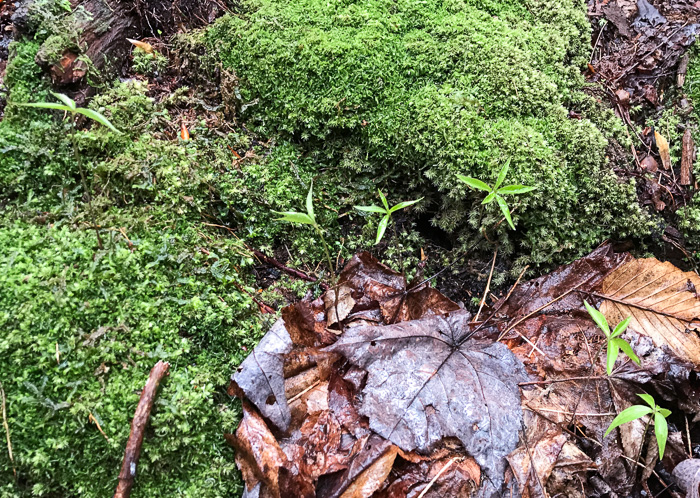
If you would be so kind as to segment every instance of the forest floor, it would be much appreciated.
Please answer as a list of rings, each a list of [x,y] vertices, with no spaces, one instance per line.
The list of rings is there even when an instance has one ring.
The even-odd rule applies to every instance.
[[[134,412],[150,370],[160,360],[171,365],[155,398],[138,465],[132,496],[479,496],[682,496],[693,484],[694,463],[675,466],[699,452],[700,434],[697,268],[700,242],[696,147],[700,99],[700,58],[694,42],[700,28],[700,4],[688,0],[563,2],[552,10],[543,2],[429,2],[417,8],[377,1],[340,6],[309,0],[289,6],[270,0],[258,2],[0,0],[0,362],[3,432],[9,451],[0,453],[0,496],[106,496],[115,491]],[[506,185],[521,183],[537,190],[508,198],[506,210],[456,179],[462,173],[491,184],[508,163]],[[119,134],[87,118],[21,104],[57,101],[55,91],[108,118]],[[377,188],[394,204],[422,199],[393,213],[380,238],[379,214],[358,212],[356,205],[382,205]],[[640,403],[637,394],[651,394],[649,409],[605,438],[614,416]],[[312,185],[313,225],[277,221],[283,211],[307,212]],[[612,338],[585,300],[603,313],[611,328],[631,316],[628,330]],[[481,379],[498,371],[500,384]]]

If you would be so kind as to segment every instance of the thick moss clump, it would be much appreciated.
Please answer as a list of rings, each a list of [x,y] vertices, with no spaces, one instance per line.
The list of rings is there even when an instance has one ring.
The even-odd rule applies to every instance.
[[[579,71],[588,50],[589,32],[583,2],[530,1],[526,2],[371,0],[355,1],[297,0],[250,0],[241,15],[225,17],[209,33],[211,48],[219,50],[223,64],[236,73],[243,117],[260,132],[285,135],[301,143],[315,157],[324,157],[390,184],[391,188],[427,193],[436,212],[434,223],[450,232],[473,238],[484,228],[491,229],[501,217],[496,207],[480,208],[481,197],[456,179],[458,173],[493,181],[502,162],[510,160],[510,182],[537,186],[537,192],[520,198],[514,217],[519,233],[508,232],[505,223],[498,228],[503,250],[514,247],[536,262],[569,257],[587,250],[606,237],[645,234],[649,226],[635,199],[634,184],[619,181],[606,165],[607,136],[585,114],[592,103],[577,90],[584,84]],[[569,119],[569,110],[584,112],[583,119]]]

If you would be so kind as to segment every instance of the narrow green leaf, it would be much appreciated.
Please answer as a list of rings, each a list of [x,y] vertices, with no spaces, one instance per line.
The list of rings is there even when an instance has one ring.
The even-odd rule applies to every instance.
[[[74,100],[63,94],[51,92],[52,95],[63,102],[64,104],[73,110],[76,110],[76,104]]]
[[[103,125],[107,127],[111,130],[117,133],[122,133],[116,129],[108,119],[101,114],[97,112],[90,109],[82,108],[77,108],[75,111],[86,116],[87,117],[94,120]]]
[[[660,413],[656,413],[654,419],[654,428],[659,450],[659,458],[662,459],[664,454],[668,435],[668,427],[667,422],[664,416]]]
[[[18,104],[19,106],[40,108],[60,110],[68,112],[74,112],[71,108],[67,106],[62,104],[54,103],[43,102],[41,103],[28,103]]]
[[[651,395],[642,393],[637,395],[646,402],[652,409],[656,407],[655,401],[653,397]]]
[[[670,410],[662,408],[657,408],[658,413],[661,413],[664,417],[668,417],[672,412]]]
[[[483,205],[491,203],[495,198],[497,194],[495,193],[497,192],[491,192],[482,202],[481,204]]]
[[[419,202],[424,198],[422,196],[420,199],[409,201],[402,202],[392,207],[389,211],[392,213],[401,209],[403,209]]]
[[[600,329],[605,333],[606,337],[610,338],[610,331],[609,326],[605,317],[602,313],[597,310],[590,305],[584,300],[584,304],[589,314]]]
[[[315,217],[313,205],[313,182],[312,180],[306,199],[306,205],[307,213],[311,219],[315,222]]]
[[[285,221],[293,223],[299,223],[304,224],[315,225],[314,221],[307,214],[296,212],[282,212],[272,211],[276,214],[281,215],[281,217],[276,219],[279,221]]]
[[[533,187],[520,185],[511,185],[509,186],[503,187],[498,190],[499,194],[509,195],[513,195],[526,193],[534,190],[537,188]]]
[[[615,417],[610,426],[606,431],[604,436],[607,436],[612,430],[621,425],[632,421],[652,413],[652,409],[646,406],[640,405],[633,405],[620,413]]]
[[[375,245],[379,244],[385,232],[389,222],[390,216],[389,214],[386,214],[381,220],[378,227],[376,240]]]
[[[640,360],[633,350],[630,344],[626,340],[617,338],[611,340],[611,342],[616,344],[632,361],[638,365],[640,364]]]
[[[491,191],[491,187],[483,181],[473,178],[465,176],[466,175],[457,174],[458,179],[465,183],[471,187],[477,189],[489,192]]]
[[[386,214],[386,210],[385,209],[375,205],[370,205],[372,206],[354,206],[354,208],[360,211]]]
[[[509,168],[510,159],[508,159],[504,165],[499,173],[495,186],[494,185],[494,190],[498,190],[498,189],[505,179]]]
[[[607,375],[611,375],[616,361],[619,353],[619,348],[616,344],[611,341],[609,341],[607,345],[607,358],[606,367]]]
[[[379,194],[383,204],[385,207],[387,211],[389,211],[389,207],[388,202],[386,198],[380,190],[378,189]]]
[[[615,338],[622,334],[627,328],[630,322],[632,317],[631,316],[629,317],[618,324],[613,331],[611,337]]]
[[[496,194],[496,199],[500,208],[506,219],[511,228],[515,231],[515,227],[512,220],[509,208],[506,202],[503,198]]]

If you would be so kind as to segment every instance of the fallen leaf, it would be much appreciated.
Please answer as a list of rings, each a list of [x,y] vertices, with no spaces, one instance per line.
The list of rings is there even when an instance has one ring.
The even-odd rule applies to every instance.
[[[523,498],[547,497],[546,483],[558,460],[563,447],[567,441],[567,437],[561,433],[561,430],[553,429],[537,441],[531,442],[520,446],[507,457],[518,483]]]
[[[360,413],[369,418],[371,429],[406,451],[430,451],[445,437],[457,437],[486,472],[495,488],[499,488],[502,482],[506,456],[516,447],[522,418],[518,383],[527,377],[521,363],[503,344],[481,341],[469,337],[471,313],[461,310],[449,314],[380,327],[359,327],[347,330],[329,350],[341,353],[353,364],[365,369],[368,373]]]
[[[662,162],[663,169],[668,170],[671,168],[671,163],[670,150],[668,142],[658,131],[654,131],[656,143]]]
[[[673,471],[672,475],[676,483],[681,490],[686,493],[687,498],[700,498],[700,459],[688,459],[678,464]]]
[[[393,446],[382,455],[369,467],[360,474],[345,491],[340,498],[365,498],[370,496],[381,487],[391,471],[395,458],[396,460],[397,448]]]
[[[408,290],[405,277],[401,274],[380,263],[369,252],[363,252],[352,258],[339,277],[339,285],[345,285],[353,289],[353,296],[357,308],[366,309],[379,306],[385,323],[394,323],[421,318],[428,314],[441,314],[459,309],[458,305],[434,289],[430,288],[427,283]]]
[[[700,302],[696,289],[700,287],[700,277],[693,272],[684,272],[668,262],[661,262],[654,258],[630,260],[612,272],[601,284],[595,295],[603,300],[599,310],[606,316],[609,323],[616,324],[628,317],[632,317],[629,327],[639,333],[650,337],[657,346],[666,345],[681,359],[700,367],[700,339],[694,331],[700,324]]]
[[[268,486],[274,496],[279,496],[279,468],[286,464],[287,459],[283,451],[263,420],[248,403],[243,402],[243,418],[234,436],[228,438],[236,449],[236,462],[244,478],[247,490],[253,490],[260,481]]]
[[[154,52],[154,49],[152,45],[147,42],[145,42],[133,39],[127,38],[127,39],[131,44],[145,52],[150,54]]]
[[[235,383],[266,418],[282,431],[286,431],[291,421],[291,416],[285,393],[285,383],[283,375],[284,365],[284,354],[291,352],[293,344],[282,319],[278,319],[271,329],[267,332],[258,345],[240,366],[232,378]]]
[[[658,164],[656,160],[650,155],[648,155],[641,161],[640,165],[646,172],[651,173],[655,173],[658,169]]]

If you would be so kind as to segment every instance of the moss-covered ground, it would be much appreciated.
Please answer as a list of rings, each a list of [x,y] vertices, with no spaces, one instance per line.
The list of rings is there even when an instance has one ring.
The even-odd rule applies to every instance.
[[[242,491],[231,450],[222,435],[236,427],[239,406],[226,395],[226,380],[275,317],[262,313],[255,299],[278,309],[288,300],[319,291],[317,285],[274,274],[272,286],[249,251],[253,246],[319,276],[327,275],[321,247],[310,229],[275,222],[272,210],[303,210],[305,195],[313,180],[315,209],[335,257],[372,248],[378,217],[359,215],[351,206],[378,203],[377,186],[394,202],[425,196],[416,208],[397,216],[377,250],[385,260],[414,272],[423,247],[435,247],[428,237],[440,232],[440,244],[459,250],[477,241],[497,241],[515,270],[528,262],[549,266],[583,254],[605,239],[649,234],[652,218],[637,205],[634,183],[614,176],[607,156],[612,143],[627,145],[628,137],[612,114],[585,93],[581,71],[591,50],[583,1],[444,0],[406,1],[247,0],[208,29],[171,40],[172,47],[200,52],[197,82],[219,74],[216,103],[206,103],[212,87],[182,87],[167,96],[154,90],[144,77],[166,72],[162,60],[135,54],[132,69],[144,78],[120,82],[89,75],[98,92],[87,105],[109,117],[121,135],[87,121],[78,122],[77,147],[88,179],[85,192],[70,140],[71,123],[58,112],[22,107],[22,103],[55,100],[35,58],[40,51],[54,48],[71,17],[59,0],[36,1],[34,33],[13,42],[5,80],[8,102],[0,128],[0,377],[5,394],[14,460],[0,450],[0,496],[103,497],[113,493],[132,414],[151,366],[161,358],[173,364],[156,402],[132,496],[235,496]],[[502,223],[496,204],[481,207],[482,196],[455,179],[461,173],[492,182],[504,161],[511,161],[508,182],[536,186],[536,192],[512,200],[515,232]],[[696,57],[688,76],[696,102],[700,64]],[[180,121],[188,125],[191,140],[180,139]],[[432,265],[450,261],[446,251]]]

